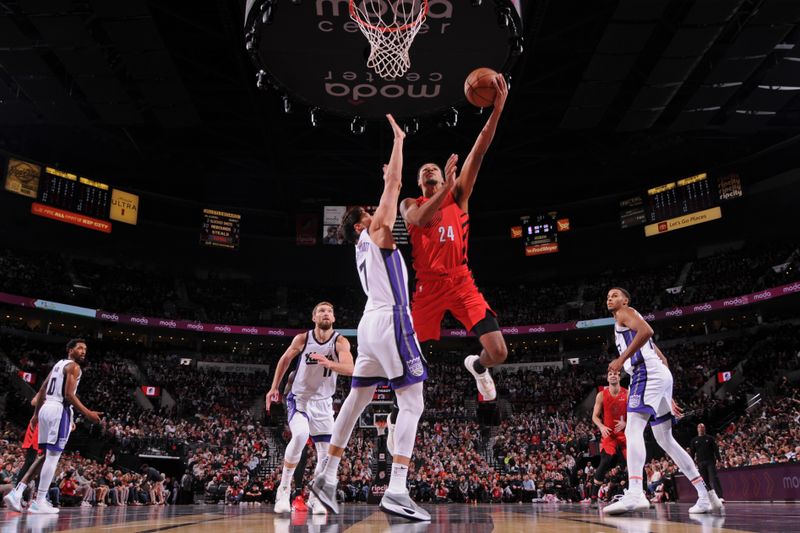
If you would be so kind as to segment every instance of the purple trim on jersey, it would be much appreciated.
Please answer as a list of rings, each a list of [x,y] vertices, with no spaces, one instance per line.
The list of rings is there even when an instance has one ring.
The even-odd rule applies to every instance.
[[[71,417],[72,411],[69,406],[63,406],[61,419],[59,425],[56,443],[52,444],[45,442],[44,443],[40,442],[38,447],[51,451],[63,452],[63,451],[66,446],[71,430]]]
[[[394,299],[395,305],[400,306],[408,306],[407,298],[405,294],[405,287],[400,286],[404,278],[402,274],[402,267],[399,263],[400,260],[398,250],[381,249],[381,253],[383,258]]]
[[[673,422],[675,418],[671,411],[659,417],[654,414],[652,419],[650,421],[650,425],[653,426],[659,425],[663,423],[668,421]]]
[[[404,374],[389,381],[391,386],[394,390],[427,380],[428,375],[427,364],[418,347],[411,320],[404,308],[393,307],[393,319],[397,349],[403,363]]]
[[[382,377],[361,377],[353,376],[351,380],[351,388],[361,388],[376,385],[384,385],[389,384],[389,379]]]
[[[286,396],[287,402],[287,422],[290,422],[295,414],[295,413],[299,413],[308,419],[307,414],[301,411],[297,410],[296,405],[295,395],[291,392]]]
[[[647,382],[647,369],[645,364],[635,366],[628,392],[627,412],[642,412],[642,408],[645,406],[644,402],[644,398]],[[654,415],[656,413],[650,408]]]
[[[640,364],[644,362],[644,357],[641,350],[637,350],[631,359],[631,363],[635,366]],[[621,332],[627,344],[629,347],[632,343],[636,333],[634,330],[629,330]]]
[[[311,438],[313,443],[326,442],[330,443],[331,439],[331,435],[329,434],[325,434],[321,435],[311,435],[310,438]]]

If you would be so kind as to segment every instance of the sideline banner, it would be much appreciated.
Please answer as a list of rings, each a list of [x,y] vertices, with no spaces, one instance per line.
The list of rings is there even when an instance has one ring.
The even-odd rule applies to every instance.
[[[722,470],[718,472],[724,495],[725,501],[795,501],[800,500],[800,463],[794,462],[742,467]],[[675,477],[678,494],[678,500],[682,502],[693,502],[697,499],[696,492],[685,476],[679,475]]]
[[[202,323],[193,321],[125,314],[102,310],[96,310],[0,292],[0,302],[26,307],[33,307],[90,317],[105,321],[123,324],[212,333],[264,336],[290,337],[306,331],[306,329]],[[800,281],[749,294],[643,314],[644,320],[655,321],[709,312],[724,309],[741,307],[800,292]],[[549,333],[608,326],[614,323],[611,317],[573,322],[501,327],[502,334],[508,336]],[[475,335],[463,329],[442,329],[442,337],[466,337]],[[339,332],[350,337],[356,334],[355,329],[343,329]]]

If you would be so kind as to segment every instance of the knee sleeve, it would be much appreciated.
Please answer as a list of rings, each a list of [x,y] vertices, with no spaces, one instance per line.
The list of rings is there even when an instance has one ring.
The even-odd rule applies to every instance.
[[[627,415],[627,423],[625,431],[626,439],[628,476],[641,477],[646,459],[646,449],[644,439],[644,433],[649,417],[636,412],[629,412]]]
[[[700,475],[694,462],[684,448],[675,440],[671,430],[673,425],[668,421],[661,424],[652,426],[653,433],[658,444],[673,460],[678,467],[689,480],[693,480]]]
[[[330,444],[341,448],[345,448],[358,418],[366,407],[372,400],[376,385],[364,387],[353,387],[344,402],[336,419]]]
[[[292,436],[290,441],[287,445],[284,458],[287,463],[296,465],[300,460],[303,449],[309,437],[309,426],[308,421],[304,415],[300,413],[296,413],[292,418],[289,424]]]
[[[396,393],[399,411],[395,427],[394,442],[394,447],[395,455],[410,458],[412,452],[417,430],[418,422],[424,409],[423,387],[423,383],[417,383],[397,390]]]

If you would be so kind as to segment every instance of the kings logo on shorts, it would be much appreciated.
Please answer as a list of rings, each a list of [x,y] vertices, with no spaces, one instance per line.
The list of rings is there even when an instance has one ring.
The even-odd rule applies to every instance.
[[[634,395],[630,395],[629,397],[629,401],[628,403],[630,408],[636,408],[640,405],[641,397],[640,395],[636,394]]]
[[[414,357],[407,360],[407,366],[409,373],[413,376],[418,377],[422,375],[424,371],[424,367],[422,361],[420,357]]]

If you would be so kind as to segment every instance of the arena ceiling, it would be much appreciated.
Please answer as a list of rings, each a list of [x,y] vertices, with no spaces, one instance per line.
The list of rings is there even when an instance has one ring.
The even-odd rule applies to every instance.
[[[302,105],[286,115],[279,93],[256,89],[255,70],[244,48],[244,1],[210,0],[195,2],[125,0],[3,0],[0,9],[0,148],[72,169],[113,184],[222,205],[274,209],[305,203],[365,201],[376,196],[376,170],[387,156],[388,128],[370,123],[364,135],[352,135],[348,119],[322,116],[314,129]],[[512,88],[506,112],[483,174],[491,186],[480,187],[478,201],[486,205],[539,206],[638,188],[699,170],[733,167],[750,156],[792,147],[800,130],[800,31],[800,1],[784,0],[601,0],[588,4],[582,0],[532,0],[524,3],[522,18],[526,50],[511,70]],[[456,128],[439,127],[435,121],[423,122],[407,143],[409,165],[445,158],[450,151],[466,152],[485,118],[465,109]]]

